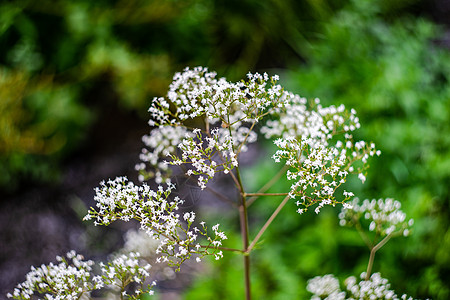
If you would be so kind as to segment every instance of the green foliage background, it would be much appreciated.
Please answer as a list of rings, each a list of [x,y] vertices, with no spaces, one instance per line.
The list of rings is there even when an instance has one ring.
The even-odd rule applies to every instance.
[[[330,23],[324,27],[324,39],[316,44],[307,66],[289,73],[290,85],[306,96],[316,96],[334,103],[343,103],[356,109],[359,113],[362,124],[361,136],[375,142],[382,151],[382,157],[373,161],[366,185],[356,194],[366,198],[393,197],[401,201],[407,214],[416,220],[414,235],[407,241],[398,241],[383,251],[378,262],[378,269],[397,286],[408,291],[411,295],[424,298],[443,299],[450,297],[450,235],[449,224],[450,192],[448,185],[450,178],[450,52],[439,47],[437,39],[441,33],[438,27],[424,20],[405,17],[386,23],[378,17],[379,7],[363,5],[355,1],[355,5],[337,14]],[[400,256],[397,260],[394,255],[395,251]],[[398,252],[398,248],[405,248]]]
[[[448,185],[449,179],[450,137],[450,52],[439,46],[438,38],[442,33],[439,27],[425,20],[404,16],[398,19],[383,18],[382,6],[354,1],[323,24],[320,37],[309,44],[306,64],[295,68],[289,67],[282,76],[288,89],[310,98],[319,97],[325,105],[344,104],[357,110],[362,126],[357,138],[374,141],[382,153],[381,157],[372,160],[367,182],[362,186],[355,182],[349,182],[360,198],[365,199],[392,197],[401,201],[408,216],[416,219],[412,237],[393,239],[377,253],[374,269],[390,280],[392,287],[398,294],[406,293],[416,298],[448,299],[450,295],[450,244],[449,215],[450,201]],[[342,280],[351,275],[357,275],[366,270],[369,253],[356,231],[338,227],[337,210],[327,210],[316,216],[312,211],[307,215],[295,216],[293,207],[286,207],[266,236],[266,243],[278,246],[262,247],[254,257],[257,299],[305,299],[309,297],[306,291],[306,279],[332,272]],[[274,174],[275,166],[265,166],[263,161],[248,172],[247,180],[259,182],[252,187],[255,191]],[[187,299],[208,299],[212,294],[202,298],[202,287],[211,281],[207,279],[189,292]],[[239,270],[233,276],[227,271],[218,272],[213,270],[215,281],[227,286],[228,278],[239,276]],[[277,200],[271,199],[260,199],[260,215],[268,216],[275,206],[266,204]]]
[[[287,88],[307,97],[319,97],[325,105],[342,103],[357,110],[362,126],[357,138],[375,141],[383,156],[373,160],[364,186],[349,182],[360,198],[394,197],[402,202],[405,212],[416,221],[413,236],[390,241],[377,255],[374,269],[390,280],[394,289],[419,298],[448,299],[450,295],[450,232],[449,228],[450,204],[450,54],[439,41],[442,36],[441,28],[427,20],[410,15],[425,2],[413,1],[313,1],[237,0],[81,1],[38,1],[9,1],[0,3],[0,173],[0,186],[11,193],[21,187],[21,182],[50,182],[58,179],[60,165],[83,145],[92,126],[108,105],[135,112],[146,122],[146,109],[152,97],[164,94],[174,72],[188,66],[205,65],[231,80],[241,79],[249,71],[266,71],[280,74],[282,82]],[[254,257],[255,299],[307,299],[306,279],[332,272],[341,279],[364,271],[369,253],[355,232],[338,227],[337,210],[327,209],[318,216],[309,213],[300,217],[289,204],[265,236],[265,241]],[[186,299],[239,299],[242,292],[240,256],[226,255],[223,263],[213,264],[206,277],[200,276],[186,295]],[[274,167],[266,158],[250,169],[245,177],[250,190],[256,189],[272,176]],[[259,199],[251,208],[255,224],[262,223],[276,205],[276,198]],[[113,96],[99,99],[91,93],[106,82]],[[230,242],[239,247],[239,238],[232,237]],[[269,157],[273,146],[263,145]],[[278,187],[283,192],[289,185],[285,183]]]

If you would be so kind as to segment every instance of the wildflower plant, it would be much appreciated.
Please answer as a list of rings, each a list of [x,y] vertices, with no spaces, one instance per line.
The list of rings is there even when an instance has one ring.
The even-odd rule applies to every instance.
[[[287,91],[279,84],[277,75],[271,77],[267,74],[249,73],[246,80],[230,82],[205,68],[197,67],[175,74],[166,97],[155,97],[149,107],[151,132],[142,139],[145,146],[140,155],[141,162],[135,166],[142,184],[135,184],[122,177],[100,183],[95,195],[96,207],[90,209],[85,219],[93,219],[95,225],[108,225],[117,220],[127,221],[138,220],[141,230],[158,242],[155,252],[159,263],[165,263],[179,271],[184,262],[191,259],[199,261],[208,256],[218,260],[228,251],[243,254],[245,298],[251,300],[250,255],[264,233],[289,201],[300,215],[312,207],[317,215],[325,205],[341,204],[347,209],[352,206],[344,202],[353,199],[354,194],[343,187],[349,175],[355,175],[364,183],[369,158],[380,154],[373,143],[353,140],[353,132],[361,126],[355,110],[347,110],[343,105],[323,107],[318,99],[309,100]],[[219,173],[229,176],[236,187],[236,199],[226,199],[233,203],[239,214],[242,247],[238,249],[226,248],[227,237],[218,224],[212,226],[197,220],[195,213],[183,210],[183,200],[171,194],[176,188],[171,179],[174,168],[181,168],[186,176],[195,180],[200,188],[218,194],[209,183]],[[281,193],[267,193],[267,188],[277,182],[272,180],[258,191],[247,191],[241,174],[240,155],[260,138],[272,140],[279,149],[271,156],[292,184],[289,189]],[[261,196],[282,197],[277,207],[252,239],[249,227],[250,204]],[[128,278],[141,282],[140,273],[131,266],[126,277],[107,271],[103,277],[110,285]],[[153,190],[146,182],[153,179],[159,186]],[[122,287],[121,293],[127,293]]]
[[[287,91],[279,84],[277,75],[270,77],[266,74],[248,74],[247,79],[236,83],[230,82],[205,68],[199,67],[175,74],[166,97],[154,98],[149,109],[151,132],[143,137],[144,147],[140,156],[141,162],[135,166],[141,181],[152,179],[161,186],[154,192],[144,183],[138,187],[123,177],[102,184],[96,191],[97,207],[91,209],[85,219],[93,219],[96,225],[109,225],[112,221],[137,219],[140,223],[140,228],[159,242],[156,252],[159,256],[156,261],[170,264],[178,270],[185,261],[194,257],[198,262],[208,255],[220,260],[226,250],[244,254],[246,299],[250,299],[250,264],[249,255],[263,234],[284,206],[289,202],[295,203],[298,214],[305,213],[312,205],[317,214],[326,205],[346,204],[354,195],[342,187],[350,174],[356,174],[363,183],[369,157],[380,154],[373,143],[354,141],[352,133],[361,126],[354,110],[346,110],[344,106],[323,107],[318,98],[311,101]],[[195,180],[200,188],[212,190],[208,183],[219,173],[230,176],[237,188],[238,196],[236,200],[231,200],[239,210],[243,245],[241,250],[222,247],[227,237],[225,233],[219,230],[219,225],[207,226],[205,222],[197,222],[195,212],[179,212],[184,200],[169,195],[175,188],[171,181],[172,170],[180,166],[186,176]],[[256,142],[259,138],[272,139],[278,148],[271,158],[285,166],[281,168],[292,183],[290,189],[282,193],[271,194],[264,191],[250,192],[245,190],[239,162],[240,155],[248,149],[249,144]],[[254,238],[250,240],[248,219],[250,198],[254,201],[259,196],[285,197]]]

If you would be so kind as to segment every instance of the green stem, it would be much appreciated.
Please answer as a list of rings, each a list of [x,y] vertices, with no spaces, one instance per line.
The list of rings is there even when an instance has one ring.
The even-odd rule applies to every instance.
[[[245,196],[257,197],[258,196],[285,196],[289,194],[290,193],[246,193]],[[248,202],[247,205],[248,206],[249,206]]]
[[[253,122],[247,134],[244,139],[241,143],[238,148],[238,150],[236,154],[238,155],[241,151],[242,146],[246,143],[247,139],[250,134],[250,133],[253,129],[256,123],[257,122]]]
[[[354,217],[354,223],[357,230],[364,242],[371,251],[372,249],[372,244],[362,228],[361,223],[360,224],[359,218]]]
[[[240,220],[241,234],[243,242],[243,248],[246,254],[247,252],[248,254],[249,239],[248,216],[246,198],[246,196],[240,175],[239,169],[240,168],[236,167],[236,178],[239,185],[238,186],[241,193],[241,204],[239,207]],[[250,270],[250,259],[249,255],[244,255],[244,273],[246,300],[251,300],[251,291]]]
[[[244,190],[242,185],[241,183],[233,173],[231,170],[228,174],[230,175],[235,184],[239,190],[240,193],[243,194],[244,194]],[[238,169],[237,172],[238,174]],[[237,170],[237,167],[236,168]]]
[[[202,245],[199,247],[204,248],[214,248],[220,250],[232,252],[237,252],[244,253],[246,252],[240,249],[238,249],[223,247],[213,247],[209,245]]]
[[[288,194],[279,205],[270,217],[263,226],[254,239],[250,245],[247,249],[247,253],[251,253],[250,252],[254,247],[262,235],[266,230],[278,214],[288,201],[290,198],[290,196]]]
[[[372,270],[375,253],[383,246],[387,243],[392,236],[392,234],[390,234],[388,235],[376,245],[371,249],[368,265],[365,279],[366,281],[370,279],[370,277]]]
[[[283,174],[285,174],[289,168],[290,167],[285,165],[285,166],[282,167],[274,177],[261,188],[255,193],[251,194],[246,194],[249,195],[252,197],[247,201],[247,207],[249,207],[261,194],[265,195],[267,194],[263,194],[279,180]]]

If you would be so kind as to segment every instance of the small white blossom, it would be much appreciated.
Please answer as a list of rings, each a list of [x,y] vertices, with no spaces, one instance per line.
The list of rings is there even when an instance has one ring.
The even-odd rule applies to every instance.
[[[360,173],[359,172],[358,177],[361,181],[363,184],[366,180],[366,178],[364,174]]]
[[[321,208],[325,205],[334,205],[349,199],[355,195],[351,192],[344,190],[343,195],[346,198],[340,201],[336,199],[335,192],[346,180],[349,170],[354,169],[351,165],[355,163],[358,159],[362,160],[372,148],[368,148],[367,144],[363,142],[358,142],[359,149],[355,150],[356,155],[349,155],[348,150],[325,145],[320,141],[310,138],[303,137],[299,140],[293,137],[289,136],[286,138],[278,138],[274,142],[279,148],[273,156],[273,158],[277,163],[285,159],[285,164],[292,168],[286,172],[288,180],[295,181],[291,186],[290,194],[292,198],[301,197],[302,201],[297,203],[297,206],[302,205],[306,208],[312,205],[318,204],[314,212],[319,213]]]
[[[358,283],[355,277],[350,277],[345,280],[346,290],[348,291],[348,295],[349,299],[390,299],[395,300],[406,299],[407,295],[404,295],[400,298],[394,291],[390,289],[390,285],[387,279],[381,277],[380,273],[376,273],[372,274],[369,280],[365,280],[366,274],[364,271],[360,276],[361,280]],[[413,298],[409,296],[408,300],[412,300]]]

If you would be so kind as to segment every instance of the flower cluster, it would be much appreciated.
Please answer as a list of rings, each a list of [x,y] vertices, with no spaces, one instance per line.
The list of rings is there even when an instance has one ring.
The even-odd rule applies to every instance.
[[[149,111],[153,120],[149,122],[151,126],[172,125],[180,125],[184,120],[205,117],[212,124],[220,121],[229,126],[235,123],[243,121],[249,122],[253,120],[257,121],[263,117],[269,108],[281,102],[285,96],[282,87],[277,84],[278,76],[270,77],[266,74],[248,74],[248,81],[235,83],[229,82],[224,78],[216,79],[216,72],[208,72],[208,68],[197,67],[192,70],[186,68],[183,72],[175,74],[167,95],[167,99],[162,97],[154,99]],[[171,111],[171,104],[175,107],[175,111]]]
[[[346,138],[351,138],[350,133],[360,127],[359,120],[354,109],[347,111],[344,105],[324,107],[320,104],[320,100],[316,98],[311,108],[309,108],[307,99],[291,93],[287,93],[286,100],[282,105],[271,111],[271,115],[278,118],[267,121],[260,131],[266,138],[281,137],[285,138],[292,137],[299,137],[310,138],[314,141],[327,145],[329,140],[334,136],[340,134],[347,133]]]
[[[348,210],[344,209],[340,212],[339,217],[341,226],[356,226],[362,220],[369,222],[369,230],[374,232],[381,237],[396,234],[402,234],[407,237],[410,233],[410,229],[414,222],[412,218],[407,221],[406,214],[400,209],[402,204],[398,201],[390,198],[382,199],[365,200],[360,204],[358,198],[355,198],[351,204],[354,209]]]
[[[209,179],[213,178],[216,172],[223,171],[225,174],[229,172],[238,165],[236,155],[233,151],[233,139],[226,133],[221,135],[219,128],[216,128],[211,131],[210,135],[203,140],[200,129],[194,129],[193,133],[196,137],[187,136],[178,146],[182,153],[181,158],[177,158],[174,154],[171,161],[168,163],[172,165],[190,164],[193,167],[187,171],[186,175],[190,176],[195,175],[200,175],[198,178],[198,184],[202,189],[206,188],[206,184]],[[214,156],[218,153],[222,162],[214,160]]]
[[[106,183],[102,182],[101,187],[96,189],[95,199],[98,211],[92,207],[85,219],[95,219],[94,225],[107,225],[116,220],[128,221],[134,219],[140,222],[140,228],[150,236],[159,241],[156,253],[160,255],[156,262],[166,262],[172,266],[178,266],[195,254],[201,257],[208,255],[221,256],[221,252],[217,248],[226,237],[224,233],[218,230],[218,225],[213,226],[214,237],[210,237],[205,223],[201,222],[200,229],[193,225],[195,218],[195,212],[184,213],[182,221],[178,211],[183,201],[177,197],[173,199],[169,198],[173,185],[169,185],[166,190],[161,185],[156,192],[145,184],[138,187],[124,177],[119,177],[114,180],[110,180]],[[202,235],[206,240],[206,245],[201,245],[197,240]]]
[[[257,136],[253,129],[256,123],[278,107],[284,107],[285,103],[289,103],[291,94],[283,91],[282,87],[277,84],[278,76],[270,77],[266,74],[247,74],[248,80],[235,83],[229,82],[224,78],[216,79],[216,72],[209,72],[206,68],[199,67],[192,69],[186,68],[182,73],[176,73],[166,97],[154,98],[149,111],[151,115],[150,126],[157,126],[151,133],[143,138],[146,148],[142,150],[141,158],[142,162],[135,167],[142,173],[140,179],[144,180],[154,177],[160,183],[168,178],[164,174],[168,169],[168,165],[191,164],[192,168],[188,175],[199,175],[198,184],[203,189],[208,181],[219,171],[228,172],[238,165],[238,159],[239,153],[247,150],[247,145],[256,141]],[[146,171],[146,164],[157,170]],[[208,140],[203,148],[203,139]],[[178,156],[177,149],[181,151],[181,157]],[[195,128],[187,124],[197,124]]]
[[[340,201],[336,199],[335,192],[345,182],[349,173],[357,173],[361,181],[365,181],[364,171],[369,157],[380,154],[373,143],[369,144],[363,141],[354,142],[351,132],[361,127],[355,109],[347,111],[344,105],[337,107],[333,106],[327,107],[322,106],[319,99],[315,99],[310,109],[308,105],[308,100],[297,95],[288,94],[287,102],[270,112],[275,119],[268,120],[261,130],[267,139],[276,137],[275,143],[279,150],[272,156],[277,163],[285,160],[290,169],[287,173],[288,180],[294,181],[291,187],[290,194],[292,198],[301,197],[297,202],[297,206],[302,206],[296,211],[302,213],[306,211],[308,207],[314,204],[318,204],[315,210],[317,214],[323,206],[329,204],[334,205],[350,199],[353,195],[351,192],[343,191],[344,198]]]
[[[317,214],[323,206],[329,204],[334,205],[349,199],[354,195],[351,192],[343,191],[344,200],[338,201],[335,195],[336,191],[346,180],[348,174],[355,171],[353,165],[357,161],[367,162],[367,158],[377,153],[374,149],[374,144],[368,145],[364,142],[359,142],[354,145],[349,142],[346,147],[342,147],[342,144],[335,147],[328,146],[312,138],[301,137],[301,140],[291,137],[275,139],[275,143],[279,148],[273,156],[275,161],[279,162],[283,159],[287,165],[292,169],[287,172],[287,179],[295,182],[291,186],[290,193],[291,198],[301,197],[297,202],[297,206],[302,206],[297,212],[302,213],[311,205],[319,203],[315,210]],[[360,173],[362,169],[356,171]],[[363,181],[366,179],[359,177]],[[344,207],[348,208],[350,206],[346,205]]]
[[[78,254],[73,250],[66,254],[66,257],[56,256],[57,264],[51,263],[37,267],[31,267],[31,271],[26,276],[26,281],[17,285],[13,292],[7,294],[7,298],[22,299],[31,299],[35,296],[38,297],[43,296],[44,299],[51,300],[60,300],[67,299],[72,300],[83,299],[90,296],[91,291],[100,289],[116,280],[121,280],[119,275],[124,274],[125,267],[120,270],[113,271],[105,269],[105,265],[100,263],[104,276],[99,275],[95,276],[92,272],[94,264],[92,260],[85,261],[82,255]],[[138,273],[122,282],[124,288],[133,282],[142,283],[148,274],[144,274]],[[112,263],[108,263],[109,266],[118,266],[119,264],[115,259]],[[127,260],[125,264],[129,267],[133,266],[133,262]],[[144,270],[150,268],[150,265],[144,266]],[[142,272],[140,267],[138,272]],[[150,290],[148,294],[153,294]],[[133,258],[137,257],[136,253]],[[121,295],[126,297],[126,294]]]
[[[113,290],[117,291],[121,293],[120,299],[137,299],[137,296],[143,292],[142,287],[146,279],[149,275],[147,271],[152,267],[148,264],[141,265],[138,259],[139,253],[132,253],[115,257],[112,261],[106,264],[100,263],[102,275],[95,275],[92,273],[94,262],[90,260],[84,261],[83,256],[72,250],[66,254],[67,259],[64,257],[57,256],[56,259],[59,263],[55,264],[42,265],[38,268],[32,267],[30,272],[26,276],[26,281],[18,285],[13,292],[7,294],[7,298],[22,299],[31,299],[35,296],[38,297],[42,295],[46,300],[73,300],[84,299],[89,296],[92,291],[101,289],[105,286],[109,286]],[[134,295],[129,295],[126,290],[133,283],[139,284],[142,288],[135,289]],[[154,281],[146,291],[150,296],[154,293],[150,289],[155,285]]]
[[[412,300],[414,299],[404,294],[400,297],[391,289],[387,279],[381,277],[380,273],[373,273],[369,280],[363,280],[367,275],[363,272],[361,275],[361,281],[358,282],[356,278],[352,276],[346,279],[345,282],[346,287],[345,291],[341,291],[338,279],[330,274],[315,277],[309,280],[307,286],[307,290],[313,294],[312,299],[317,300],[321,299],[334,300],[342,300],[346,299],[350,300],[363,299],[372,299],[383,300],[387,299],[398,300]]]
[[[307,281],[307,290],[313,294],[311,299],[314,300],[326,299],[331,300],[344,300],[346,294],[340,290],[339,282],[337,278],[335,278],[332,274],[328,274],[323,276],[317,276]]]
[[[142,139],[146,147],[152,149],[150,152],[147,148],[143,148],[140,157],[141,162],[134,167],[140,173],[139,180],[143,181],[153,177],[158,184],[163,182],[170,183],[170,177],[171,173],[167,163],[163,160],[171,155],[175,155],[179,144],[188,136],[188,138],[191,134],[186,128],[182,127],[161,126],[152,130],[149,135],[144,135]],[[145,169],[147,163],[151,169],[149,170]]]
[[[13,292],[7,294],[7,298],[22,299],[30,299],[35,293],[38,295],[44,295],[44,299],[52,300],[67,299],[78,299],[84,294],[86,294],[93,290],[98,288],[98,284],[91,282],[91,272],[94,262],[90,260],[84,261],[82,256],[74,252],[76,251],[71,251],[66,254],[67,259],[64,257],[57,256],[56,260],[60,263],[56,264],[42,265],[38,268],[32,267],[30,272],[26,276],[26,281],[17,285]]]
[[[140,258],[148,262],[155,262],[157,256],[156,251],[160,243],[159,241],[151,237],[142,230],[138,229],[139,230],[130,229],[125,233],[124,240],[124,245],[120,252],[125,253],[129,253],[136,252],[140,254]],[[158,275],[155,275],[159,278],[170,279],[174,279],[176,276],[175,271],[170,267],[166,265],[160,264],[152,264],[152,273]]]
[[[406,300],[406,299],[410,300],[414,299],[404,294],[400,297],[392,290],[390,290],[390,285],[387,279],[381,277],[380,273],[376,273],[372,274],[369,280],[363,280],[366,276],[365,272],[360,274],[361,281],[358,283],[356,278],[352,276],[345,280],[346,289],[349,293],[351,295],[351,299],[362,299],[366,298],[371,299],[388,299],[399,300],[401,299]]]
[[[102,275],[95,278],[100,282],[103,283],[111,289],[120,293],[122,297],[126,296],[129,299],[139,299],[139,295],[143,293],[143,285],[146,279],[150,275],[148,271],[151,267],[151,265],[147,263],[143,263],[139,258],[141,254],[134,252],[117,255],[111,261],[106,264],[100,263]],[[140,286],[132,292],[126,289],[132,281],[136,283]],[[149,290],[157,283],[153,282],[148,288],[148,294],[152,296],[153,291]]]

